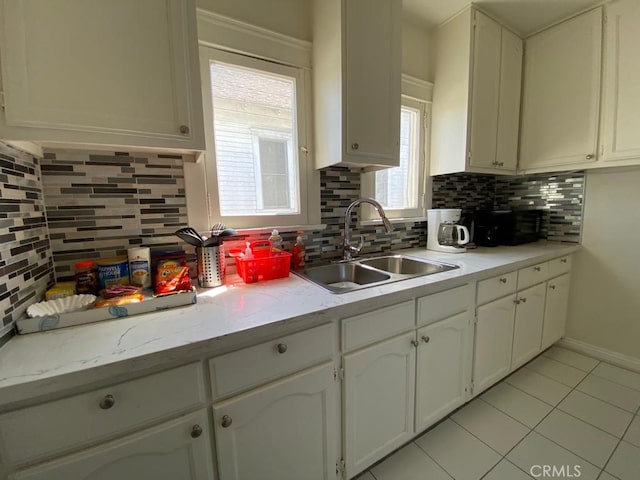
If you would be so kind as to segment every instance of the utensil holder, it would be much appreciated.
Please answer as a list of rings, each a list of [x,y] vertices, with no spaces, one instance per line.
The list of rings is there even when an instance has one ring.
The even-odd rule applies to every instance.
[[[224,248],[222,244],[218,246],[204,247],[196,247],[198,283],[199,287],[214,287],[222,285],[224,283],[226,271],[225,265]]]

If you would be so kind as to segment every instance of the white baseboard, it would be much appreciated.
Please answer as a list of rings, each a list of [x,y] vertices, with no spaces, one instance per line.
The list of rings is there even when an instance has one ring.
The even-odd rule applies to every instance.
[[[595,358],[620,367],[635,371],[640,372],[640,358],[629,356],[600,347],[575,339],[564,337],[556,345],[585,354]]]

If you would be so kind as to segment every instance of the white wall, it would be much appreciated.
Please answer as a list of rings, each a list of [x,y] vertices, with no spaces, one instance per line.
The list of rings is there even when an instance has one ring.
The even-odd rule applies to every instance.
[[[284,34],[292,37],[308,41],[312,41],[312,28],[311,23],[312,1],[308,0],[197,0],[198,7],[251,24]]]
[[[574,256],[567,336],[593,345],[640,359],[640,166],[627,169],[618,169],[606,171],[588,171],[586,177],[585,203],[583,221],[582,250]]]
[[[433,41],[433,36],[423,28],[405,20],[402,25],[402,73],[424,80],[434,82],[434,65],[433,56],[435,52]]]

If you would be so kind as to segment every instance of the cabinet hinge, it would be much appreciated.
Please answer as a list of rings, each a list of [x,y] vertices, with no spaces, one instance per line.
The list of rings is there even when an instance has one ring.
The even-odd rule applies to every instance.
[[[471,381],[470,385],[469,389],[470,387],[470,394],[473,395],[475,387],[475,385],[474,381]]]
[[[344,368],[341,367],[337,369],[335,367],[334,370],[334,381],[341,380],[341,381],[344,380]]]
[[[600,147],[600,152],[599,156],[602,158],[604,155],[604,144],[601,144]]]
[[[474,315],[473,319],[473,323],[474,325],[478,323],[478,316],[476,315]]]
[[[5,109],[5,99],[4,92],[2,91],[0,91],[0,107],[2,110],[3,112]]]
[[[336,464],[336,476],[340,478],[345,478],[346,466],[344,459],[340,459]]]
[[[467,156],[467,160],[470,161],[471,161],[472,156],[472,152],[470,151],[468,151]]]

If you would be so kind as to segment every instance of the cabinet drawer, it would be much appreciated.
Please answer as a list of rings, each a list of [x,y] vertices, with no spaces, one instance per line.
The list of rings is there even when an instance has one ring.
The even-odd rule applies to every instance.
[[[171,370],[62,399],[8,413],[0,416],[0,444],[3,448],[2,457],[14,465],[93,442],[140,427],[150,422],[202,404],[205,400],[202,368],[198,362]]]
[[[498,276],[478,282],[477,301],[478,305],[480,305],[501,297],[516,292],[517,272],[510,272],[502,275]]]
[[[521,290],[545,281],[549,278],[549,266],[547,262],[538,264],[518,270],[517,285],[518,290]]]
[[[473,309],[474,303],[474,296],[473,285],[467,285],[419,298],[417,301],[417,325],[420,327],[455,315]]]
[[[550,278],[569,272],[571,268],[571,263],[572,259],[571,255],[568,255],[549,261],[549,278]]]
[[[397,334],[402,333],[415,328],[415,317],[414,302],[412,300],[378,310],[342,320],[342,347],[343,352],[349,351],[388,338]]]
[[[276,378],[284,376],[331,359],[334,351],[333,331],[332,324],[326,324],[321,326],[286,336],[213,358],[209,363],[211,372],[213,395],[217,398],[248,389],[254,386]]]

